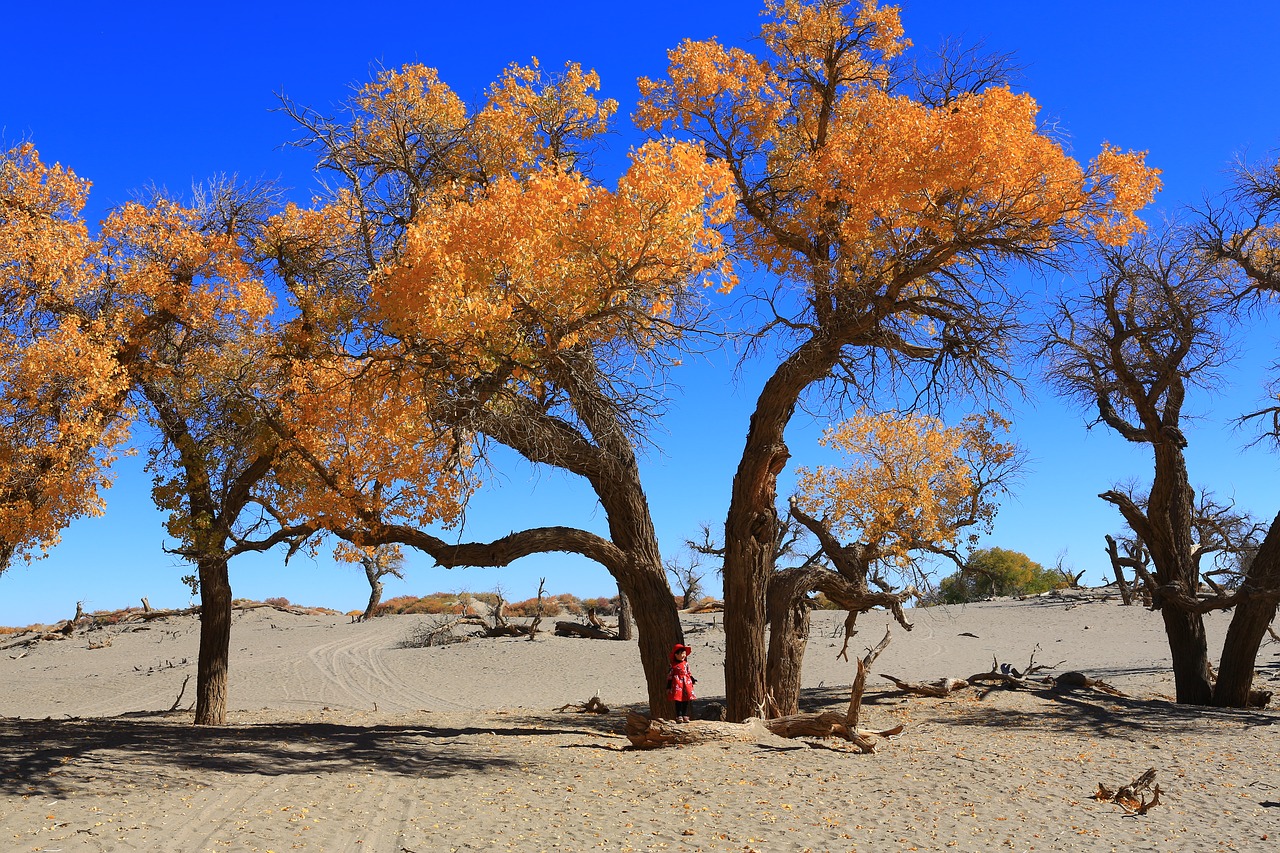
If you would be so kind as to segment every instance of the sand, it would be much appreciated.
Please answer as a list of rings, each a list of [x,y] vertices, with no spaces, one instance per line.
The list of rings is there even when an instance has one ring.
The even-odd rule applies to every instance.
[[[197,730],[190,726],[198,625],[189,617],[107,628],[0,653],[0,851],[371,851],[393,853],[463,850],[889,851],[894,850],[1280,850],[1280,763],[1276,759],[1279,712],[1177,707],[1158,615],[1112,602],[1012,601],[908,611],[916,630],[893,629],[893,641],[875,664],[862,711],[864,727],[906,726],[872,756],[804,745],[713,744],[646,751],[632,750],[622,733],[625,711],[644,701],[638,656],[632,643],[559,638],[478,640],[429,650],[397,647],[426,616],[394,616],[354,625],[345,617],[298,616],[265,609],[238,613],[233,627],[229,727]],[[1104,679],[1129,696],[967,690],[943,699],[907,696],[878,673],[916,681],[974,674],[998,660],[1021,667],[1034,660]],[[837,658],[840,616],[819,612],[805,662],[803,709],[844,708],[853,668]],[[684,616],[701,703],[723,697],[721,617]],[[1143,816],[1092,798],[1100,782],[1116,788],[1154,767],[1162,801]],[[1268,644],[1259,656],[1259,687],[1280,683],[1280,646]],[[887,614],[867,614],[852,647],[860,653],[883,636]],[[604,717],[557,710],[597,694],[614,710]],[[1213,614],[1209,623],[1211,648],[1220,648],[1227,617]],[[192,676],[177,712],[170,710],[187,676]]]

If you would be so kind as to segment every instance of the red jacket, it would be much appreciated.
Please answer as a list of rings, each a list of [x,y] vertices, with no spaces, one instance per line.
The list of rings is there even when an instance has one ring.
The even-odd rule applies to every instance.
[[[677,660],[676,655],[679,650],[691,651],[688,646],[677,644],[670,655],[671,666],[667,680],[668,692],[668,698],[673,701],[689,701],[695,699],[694,690],[695,680],[690,672],[687,660]]]

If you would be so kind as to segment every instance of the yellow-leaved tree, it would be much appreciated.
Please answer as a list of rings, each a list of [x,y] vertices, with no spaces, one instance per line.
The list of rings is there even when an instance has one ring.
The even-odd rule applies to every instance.
[[[444,566],[501,566],[528,554],[552,551],[579,553],[607,568],[635,609],[651,707],[666,714],[667,652],[682,635],[639,471],[636,448],[663,405],[661,376],[699,325],[703,287],[732,283],[718,228],[732,213],[730,174],[697,144],[654,141],[632,152],[627,169],[611,188],[588,176],[590,153],[616,106],[597,97],[597,76],[571,63],[551,74],[537,64],[508,67],[480,107],[469,111],[432,70],[417,65],[386,71],[360,90],[340,119],[287,104],[324,168],[340,176],[341,188],[316,211],[288,211],[272,239],[302,313],[287,336],[299,362],[280,430],[298,445],[287,516],[368,547],[398,543],[424,551]],[[427,528],[442,515],[421,512],[427,501],[453,495],[460,504],[483,472],[484,448],[496,441],[537,465],[553,466],[582,478],[600,500],[608,525],[607,536],[572,526],[525,528],[493,542],[449,542]],[[414,466],[451,475],[428,480]]]
[[[742,720],[766,702],[766,593],[780,529],[775,483],[789,456],[784,432],[797,406],[810,390],[835,381],[856,397],[870,399],[889,377],[900,392],[934,395],[1002,379],[1018,302],[1005,288],[1003,273],[1010,264],[1048,261],[1059,244],[1088,235],[1118,243],[1142,227],[1134,212],[1149,201],[1159,182],[1141,156],[1105,146],[1089,164],[1080,164],[1037,124],[1036,101],[1003,85],[998,63],[943,63],[940,74],[918,74],[897,59],[908,49],[896,7],[836,0],[767,0],[758,52],[707,41],[687,41],[671,50],[667,77],[643,82],[638,121],[650,128],[693,138],[730,171],[739,198],[734,225],[737,249],[772,275],[770,332],[781,357],[761,388],[733,484],[725,527],[726,685],[730,719]]]
[[[90,301],[97,274],[97,246],[81,218],[89,185],[67,169],[43,163],[33,146],[25,144],[0,153],[0,469],[0,573],[15,555],[32,559],[57,543],[62,529],[75,518],[100,514],[102,506],[101,490],[109,485],[108,467],[113,449],[126,437],[119,413],[128,383],[113,358],[114,344],[111,333],[93,314]]]
[[[982,532],[989,532],[1001,496],[1020,469],[1022,458],[1015,445],[1002,439],[1010,424],[994,412],[966,417],[958,426],[947,427],[936,417],[915,413],[860,413],[827,431],[821,444],[841,454],[843,464],[798,470],[797,493],[791,498],[790,515],[817,538],[824,561],[812,558],[797,566],[778,570],[769,579],[767,606],[770,629],[768,652],[768,686],[777,714],[798,713],[801,666],[808,633],[809,593],[820,591],[848,613],[845,636],[851,636],[858,614],[879,606],[891,610],[900,624],[911,630],[901,606],[917,592],[914,584],[924,578],[929,558],[942,558],[964,566],[964,554]]]

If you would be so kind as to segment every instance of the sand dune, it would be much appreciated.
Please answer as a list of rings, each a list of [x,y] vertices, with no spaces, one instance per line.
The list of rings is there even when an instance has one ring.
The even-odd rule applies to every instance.
[[[1025,601],[909,611],[915,630],[897,628],[874,670],[914,681],[989,670],[993,659],[1023,667],[1030,658],[1107,680],[1128,696],[966,691],[941,700],[906,696],[877,674],[868,683],[863,724],[906,729],[873,755],[741,744],[633,751],[621,733],[624,711],[645,698],[634,644],[559,638],[481,640],[424,650],[398,647],[424,617],[396,616],[353,625],[345,617],[297,616],[264,609],[237,613],[232,635],[230,727],[195,731],[189,710],[168,711],[191,675],[180,709],[191,707],[198,624],[189,617],[116,627],[0,652],[0,849],[19,851],[314,851],[567,850],[1136,850],[1273,849],[1280,834],[1280,764],[1275,760],[1278,712],[1176,707],[1158,615],[1108,602]],[[853,672],[835,656],[841,644],[839,615],[819,612],[805,662],[804,708],[844,707]],[[702,702],[723,696],[723,635],[717,615],[684,617]],[[1155,767],[1162,802],[1142,816],[1091,798],[1100,782],[1116,788]],[[881,639],[888,615],[867,614],[852,647],[861,650]],[[1280,682],[1280,648],[1272,643],[1260,656],[1259,685]],[[605,717],[554,710],[596,694],[615,710]],[[1212,647],[1219,647],[1227,619],[1217,614],[1209,622]]]

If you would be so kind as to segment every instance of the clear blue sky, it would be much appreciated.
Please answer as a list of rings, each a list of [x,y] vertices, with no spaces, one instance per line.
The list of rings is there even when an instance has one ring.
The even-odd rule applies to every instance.
[[[281,147],[295,131],[275,106],[277,92],[318,109],[339,101],[380,67],[419,61],[436,67],[455,90],[474,102],[506,64],[535,56],[551,68],[571,59],[599,70],[606,95],[622,103],[617,131],[598,160],[598,176],[610,182],[637,135],[629,122],[638,77],[663,74],[666,50],[688,36],[743,44],[757,33],[759,7],[751,0],[617,4],[563,0],[557,4],[385,2],[364,7],[326,2],[274,3],[20,3],[5,9],[4,74],[0,76],[0,134],[6,146],[30,138],[48,161],[60,161],[92,181],[91,219],[151,183],[179,192],[218,172],[278,178],[304,203],[315,187],[308,153]],[[1238,154],[1263,157],[1280,145],[1280,68],[1273,53],[1280,33],[1280,4],[1256,2],[1039,2],[916,0],[903,6],[907,35],[923,50],[951,36],[1016,55],[1027,70],[1021,83],[1068,135],[1076,156],[1089,159],[1103,140],[1141,150],[1166,174],[1157,209],[1173,210],[1223,186],[1223,168]],[[1148,478],[1148,457],[1101,429],[1086,433],[1084,416],[1033,387],[1033,398],[1016,407],[1017,436],[1035,463],[985,543],[1020,550],[1047,564],[1065,551],[1067,561],[1097,580],[1106,566],[1102,536],[1119,528],[1118,515],[1095,496],[1118,480]],[[154,606],[186,605],[185,564],[163,553],[161,518],[150,506],[148,481],[137,458],[122,462],[105,517],[76,523],[48,558],[0,575],[0,625],[65,619],[81,598],[90,610],[130,605],[147,595]],[[665,552],[674,557],[702,521],[722,523],[731,479],[761,375],[733,373],[728,356],[690,365],[676,377],[683,387],[646,461],[645,478]],[[1277,323],[1246,342],[1228,393],[1192,404],[1204,417],[1190,429],[1192,478],[1268,520],[1280,509],[1280,494],[1272,488],[1280,457],[1228,428],[1230,419],[1260,399],[1266,366],[1275,359]],[[574,524],[601,530],[604,521],[587,489],[558,473],[509,464],[500,478],[473,501],[464,536],[482,540],[533,524]],[[552,591],[612,595],[612,580],[595,565],[567,556],[532,558],[505,570],[442,570],[411,554],[406,581],[389,586],[388,595],[502,586],[512,600],[532,596],[542,575]],[[286,568],[279,553],[232,563],[232,589],[243,597],[285,596],[297,602],[351,609],[362,606],[368,587],[356,568],[299,556]],[[797,463],[816,459],[811,449],[824,424],[801,416],[788,435]]]

